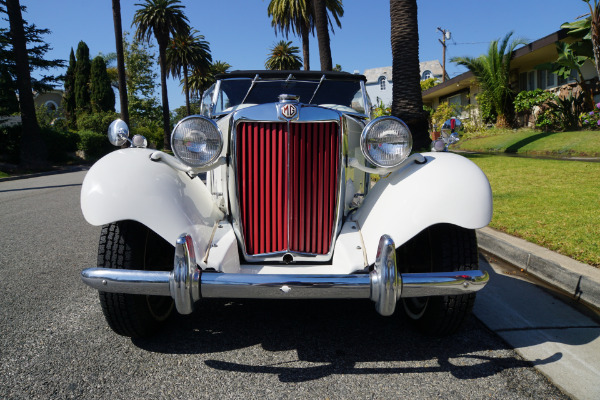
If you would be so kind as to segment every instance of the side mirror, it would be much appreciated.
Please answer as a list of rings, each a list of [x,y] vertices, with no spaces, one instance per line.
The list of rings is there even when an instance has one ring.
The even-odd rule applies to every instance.
[[[129,129],[126,123],[122,119],[117,119],[111,123],[108,129],[108,138],[111,144],[118,147],[122,146],[126,142],[128,141],[129,133]]]

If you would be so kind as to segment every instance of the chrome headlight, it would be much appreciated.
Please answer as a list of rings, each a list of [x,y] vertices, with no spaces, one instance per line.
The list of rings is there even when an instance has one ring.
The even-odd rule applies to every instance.
[[[385,116],[374,119],[363,130],[361,137],[361,149],[366,159],[377,167],[388,168],[397,166],[408,157],[412,148],[412,137],[409,129],[403,121],[395,117],[389,116]]]
[[[172,150],[177,158],[190,167],[201,167],[209,165],[216,161],[222,151],[223,143],[223,137],[215,122],[205,117],[196,115],[182,119],[175,127],[171,139]]]

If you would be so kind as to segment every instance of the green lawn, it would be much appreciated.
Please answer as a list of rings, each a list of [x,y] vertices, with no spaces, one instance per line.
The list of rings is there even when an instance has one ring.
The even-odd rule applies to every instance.
[[[495,152],[534,155],[543,155],[560,157],[573,156],[579,156],[600,157],[600,131],[578,131],[545,133],[530,129],[508,130],[500,130],[492,129],[476,135],[464,135],[460,141],[451,148],[467,151],[486,152]]]
[[[491,227],[522,238],[580,261],[600,268],[600,163],[556,160],[549,160],[489,155],[468,155],[487,175],[492,187],[494,202],[494,212]]]
[[[10,175],[4,172],[0,171],[0,178],[2,178],[9,177]]]

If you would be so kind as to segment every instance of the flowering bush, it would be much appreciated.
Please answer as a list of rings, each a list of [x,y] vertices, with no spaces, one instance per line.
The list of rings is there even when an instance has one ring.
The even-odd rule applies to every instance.
[[[600,103],[596,103],[594,107],[593,111],[585,113],[580,114],[579,118],[583,127],[589,129],[600,129]]]

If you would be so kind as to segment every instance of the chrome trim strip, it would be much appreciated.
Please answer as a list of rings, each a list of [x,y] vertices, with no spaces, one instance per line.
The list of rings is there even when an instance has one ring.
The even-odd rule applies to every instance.
[[[248,274],[233,274],[204,272],[199,279],[202,297],[211,298],[265,298],[253,293],[251,287],[257,288],[262,286],[275,287],[286,285],[293,287],[313,287],[298,298],[372,298],[371,285],[372,275],[364,274],[340,275]],[[103,292],[148,295],[171,296],[170,287],[170,278],[173,272],[116,269],[106,268],[89,268],[81,272],[82,280],[86,285]],[[442,273],[415,273],[398,275],[402,282],[401,298],[450,295],[459,295],[477,292],[486,286],[489,280],[488,272],[479,270]],[[348,293],[342,295],[339,291],[349,289]],[[235,294],[229,292],[241,290]]]
[[[274,275],[205,273],[202,277],[202,298],[244,298],[267,299],[285,298],[290,299],[342,299],[361,298],[368,299],[370,295],[370,278],[368,274],[356,275]]]
[[[163,271],[127,270],[123,269],[101,268],[89,268],[82,271],[81,276],[83,282],[87,285],[100,291],[112,293],[123,293],[145,295],[149,295],[170,296],[169,281],[171,272]]]
[[[471,270],[469,271],[441,272],[437,273],[412,273],[402,274],[402,293],[401,297],[405,298],[412,297],[419,297],[449,295],[458,295],[476,292],[480,290],[486,285],[489,280],[489,276],[487,272],[478,270]]]

